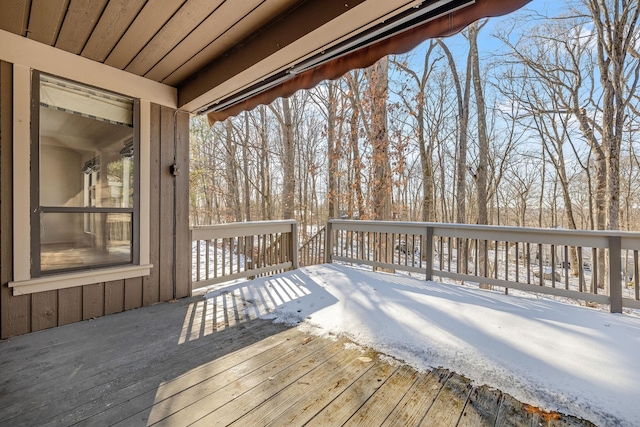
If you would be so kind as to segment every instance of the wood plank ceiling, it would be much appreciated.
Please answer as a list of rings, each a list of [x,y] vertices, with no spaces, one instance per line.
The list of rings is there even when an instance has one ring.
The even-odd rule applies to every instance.
[[[175,86],[217,56],[234,46],[237,41],[252,33],[295,3],[295,0],[266,1],[262,0],[225,1],[221,0],[57,0],[5,1],[0,19],[0,28],[75,54],[170,85]]]
[[[17,34],[71,53],[169,85],[178,87],[215,58],[223,54],[295,4],[295,0],[124,0],[2,0],[0,17],[0,29]]]
[[[193,112],[200,112],[236,94],[256,86],[276,75],[281,75],[303,61],[390,20],[420,8],[460,8],[463,3],[498,4],[497,0],[328,0],[0,0],[0,29],[177,88],[180,108]],[[518,5],[527,1],[517,0]]]

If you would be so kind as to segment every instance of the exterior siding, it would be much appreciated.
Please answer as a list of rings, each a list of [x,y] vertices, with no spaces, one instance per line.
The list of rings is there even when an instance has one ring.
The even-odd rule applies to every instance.
[[[150,263],[154,266],[149,276],[19,296],[13,296],[8,284],[13,277],[13,163],[12,107],[13,101],[12,64],[0,61],[0,291],[0,338],[5,339],[9,337],[132,309],[190,295],[189,272],[191,254],[188,223],[188,114],[151,104],[150,219]],[[169,168],[175,161],[182,172],[174,179]],[[176,227],[176,267],[174,272],[174,247],[173,243],[174,215]],[[174,210],[174,190],[177,197]],[[179,278],[174,288],[174,277]]]

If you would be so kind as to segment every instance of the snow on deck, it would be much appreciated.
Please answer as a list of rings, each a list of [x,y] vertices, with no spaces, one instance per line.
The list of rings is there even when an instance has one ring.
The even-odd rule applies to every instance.
[[[610,314],[549,299],[504,295],[494,292],[455,285],[423,281],[403,275],[376,273],[334,264],[309,267],[220,289],[209,295],[225,292],[239,293],[245,302],[245,309],[280,322],[294,324],[322,336],[343,335],[358,343],[399,359],[421,370],[442,366],[468,377],[478,384],[487,384],[530,404],[586,418],[602,426],[639,426],[640,419],[640,319],[622,314]]]

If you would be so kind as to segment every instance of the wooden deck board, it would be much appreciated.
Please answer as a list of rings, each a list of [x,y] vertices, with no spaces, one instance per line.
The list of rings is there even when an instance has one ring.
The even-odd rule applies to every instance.
[[[80,405],[80,401],[72,401],[64,404],[71,406],[68,411],[57,417],[50,425],[66,425],[74,420],[83,420],[95,417],[106,419],[109,413],[117,412],[117,418],[121,419],[139,413],[152,407],[158,396],[169,394],[169,390],[174,389],[176,384],[184,384],[192,377],[202,375],[202,380],[206,380],[206,375],[211,375],[228,364],[236,364],[255,354],[281,343],[279,339],[260,339],[266,334],[275,334],[283,330],[270,323],[260,323],[255,327],[250,328],[245,336],[233,338],[236,333],[229,331],[226,339],[218,339],[225,346],[213,350],[207,345],[195,347],[193,351],[182,354],[179,360],[169,358],[153,363],[148,368],[135,371],[128,375],[124,375],[95,387],[78,396],[77,400],[88,399],[87,403]],[[212,367],[212,357],[220,366]],[[246,346],[257,341],[259,345],[255,347]],[[229,351],[234,352],[216,359],[215,358]]]
[[[67,341],[65,345],[57,343],[48,348],[40,348],[30,356],[38,359],[36,364],[27,363],[16,354],[10,366],[6,365],[8,384],[1,389],[11,395],[7,403],[13,403],[12,400],[19,401],[38,392],[49,390],[63,378],[73,374],[76,382],[96,374],[96,370],[107,372],[116,367],[135,362],[142,358],[178,350],[178,348],[169,344],[176,342],[183,329],[165,331],[154,326],[146,327],[130,324],[113,334],[103,328],[90,328],[91,324],[87,325],[88,334],[84,335],[81,340]],[[166,321],[179,321],[185,318],[177,312],[175,316],[167,316]],[[79,372],[77,363],[68,363],[81,359],[83,369]],[[86,342],[92,345],[82,345]],[[114,346],[115,341],[118,345]]]
[[[280,415],[269,422],[266,426],[300,425],[304,425],[314,418],[325,406],[338,396],[358,378],[372,367],[374,363],[368,362],[363,362],[357,358],[343,369],[331,375],[312,393],[307,394],[294,405],[289,408]]]
[[[529,427],[538,424],[532,424],[531,415],[524,410],[524,405],[509,395],[503,393],[501,400],[495,425],[497,427]]]
[[[405,365],[391,364],[375,351],[354,346],[344,338],[328,339],[311,336],[297,329],[258,319],[259,312],[244,313],[242,301],[232,294],[222,294],[207,300],[200,298],[183,299],[174,304],[161,304],[0,341],[0,426],[37,426],[150,425],[181,426],[190,424],[247,426],[356,425],[415,426],[419,425],[486,426],[594,426],[586,420],[554,413],[546,413],[486,386],[475,387],[466,378],[442,369],[420,373]]]
[[[461,418],[458,427],[493,427],[497,416],[498,409],[500,405],[501,395],[501,391],[485,386],[474,388],[468,398]]]
[[[393,411],[390,414],[381,426],[418,425],[432,405],[444,385],[440,380],[439,372],[430,372],[420,376]]]
[[[171,378],[189,368],[211,360],[211,356],[218,356],[226,352],[241,348],[251,342],[261,340],[265,333],[274,333],[280,330],[269,323],[265,322],[247,329],[245,334],[239,336],[229,333],[219,337],[219,342],[224,343],[226,347],[213,350],[203,342],[200,346],[192,345],[181,353],[169,354],[166,358],[161,354],[146,360],[146,366],[141,366],[140,361],[132,360],[125,364],[115,368],[98,370],[95,375],[82,380],[61,382],[56,386],[45,388],[33,388],[25,391],[38,390],[22,402],[1,409],[2,419],[8,419],[21,413],[24,420],[42,421],[55,415],[62,425],[65,420],[78,419],[79,413],[73,409],[81,408],[84,414],[91,411],[98,412],[108,405],[113,405],[124,399],[135,397],[130,390],[134,387],[145,387],[154,391],[162,381]],[[177,363],[176,358],[185,360]],[[64,413],[70,410],[70,414]]]
[[[317,426],[342,425],[347,422],[349,418],[363,406],[366,402],[379,388],[396,369],[386,362],[378,362],[370,369],[355,381],[342,393],[319,412],[307,425],[312,426]]]
[[[438,394],[437,398],[429,409],[420,426],[431,426],[436,425],[440,427],[456,426],[460,418],[461,414],[472,388],[469,380],[461,376],[454,373],[450,373],[447,378],[445,384]]]
[[[342,345],[338,343],[332,343],[331,345],[320,348],[305,358],[301,359],[279,372],[269,377],[257,386],[239,396],[217,410],[198,420],[193,426],[201,426],[205,427],[214,424],[223,425],[227,425],[237,420],[246,414],[252,409],[260,405],[274,395],[294,383],[308,372],[315,369],[325,363],[327,359],[334,355],[341,350]]]
[[[373,396],[362,405],[345,424],[345,427],[363,426],[364,427],[382,424],[414,383],[419,375],[419,373],[404,364],[396,370],[373,395]]]
[[[217,412],[217,416],[223,417],[237,407],[237,401],[254,388],[264,384],[279,384],[274,379],[277,375],[297,368],[298,363],[311,363],[318,357],[313,354],[325,347],[328,343],[321,340],[314,340],[305,346],[297,340],[289,340],[275,351],[265,352],[264,357],[254,361],[247,361],[242,368],[229,370],[213,387],[199,386],[184,392],[153,407],[148,421],[148,425],[173,425],[190,424],[206,417],[213,412]],[[176,403],[183,401],[189,405],[185,406]],[[187,393],[186,398],[180,399]]]
[[[161,313],[163,305],[159,305],[135,312],[128,312],[111,317],[109,322],[90,321],[80,333],[63,333],[67,330],[75,332],[75,328],[57,328],[36,333],[38,337],[48,337],[43,340],[34,340],[28,345],[14,346],[15,339],[6,341],[6,346],[0,354],[0,362],[6,370],[3,380],[10,381],[10,387],[3,390],[12,393],[13,398],[20,399],[24,397],[14,393],[34,385],[43,388],[50,387],[49,381],[57,382],[59,378],[75,373],[77,379],[77,367],[68,360],[82,359],[84,367],[110,368],[114,364],[121,364],[125,358],[136,360],[148,353],[156,354],[162,349],[166,349],[168,343],[172,343],[181,335],[186,334],[188,339],[191,335],[200,336],[201,325],[208,322],[198,310],[199,303],[193,305],[190,322],[181,328],[164,329],[150,321],[162,314],[164,322],[183,324],[188,304],[183,301],[173,310]],[[217,321],[213,329],[219,331],[240,323],[235,321]],[[34,364],[23,363],[31,357],[36,357],[38,362]],[[112,342],[118,342],[118,346],[114,347]],[[92,345],[81,345],[89,341]],[[30,375],[25,376],[25,369]],[[31,394],[37,390],[29,390]]]
[[[342,351],[338,352],[330,358],[319,368],[313,369],[286,388],[270,397],[260,405],[253,408],[244,416],[230,425],[235,426],[259,426],[267,425],[272,422],[290,408],[297,405],[300,400],[309,396],[317,396],[320,389],[327,383],[332,381],[332,373],[339,372],[345,368],[350,369],[352,364],[357,363],[362,370],[363,364],[356,359],[361,355],[360,351],[355,349],[347,350],[343,348]],[[341,339],[340,343],[344,346],[345,341]]]

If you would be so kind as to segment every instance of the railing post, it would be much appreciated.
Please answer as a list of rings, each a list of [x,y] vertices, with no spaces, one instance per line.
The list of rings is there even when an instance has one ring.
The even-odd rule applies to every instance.
[[[324,262],[328,264],[332,263],[332,259],[333,237],[333,229],[331,220],[328,220],[327,223],[325,233],[325,257]]]
[[[298,237],[298,224],[296,220],[291,224],[290,243],[290,257],[292,264],[292,269],[299,269],[298,252],[298,244],[299,246]]]
[[[610,310],[611,313],[622,313],[622,298],[621,251],[621,236],[610,236],[608,237],[609,272],[609,288]]]
[[[426,253],[426,263],[425,280],[431,281],[433,276],[433,238],[434,232],[433,227],[427,225],[426,236],[426,243],[425,247]]]

